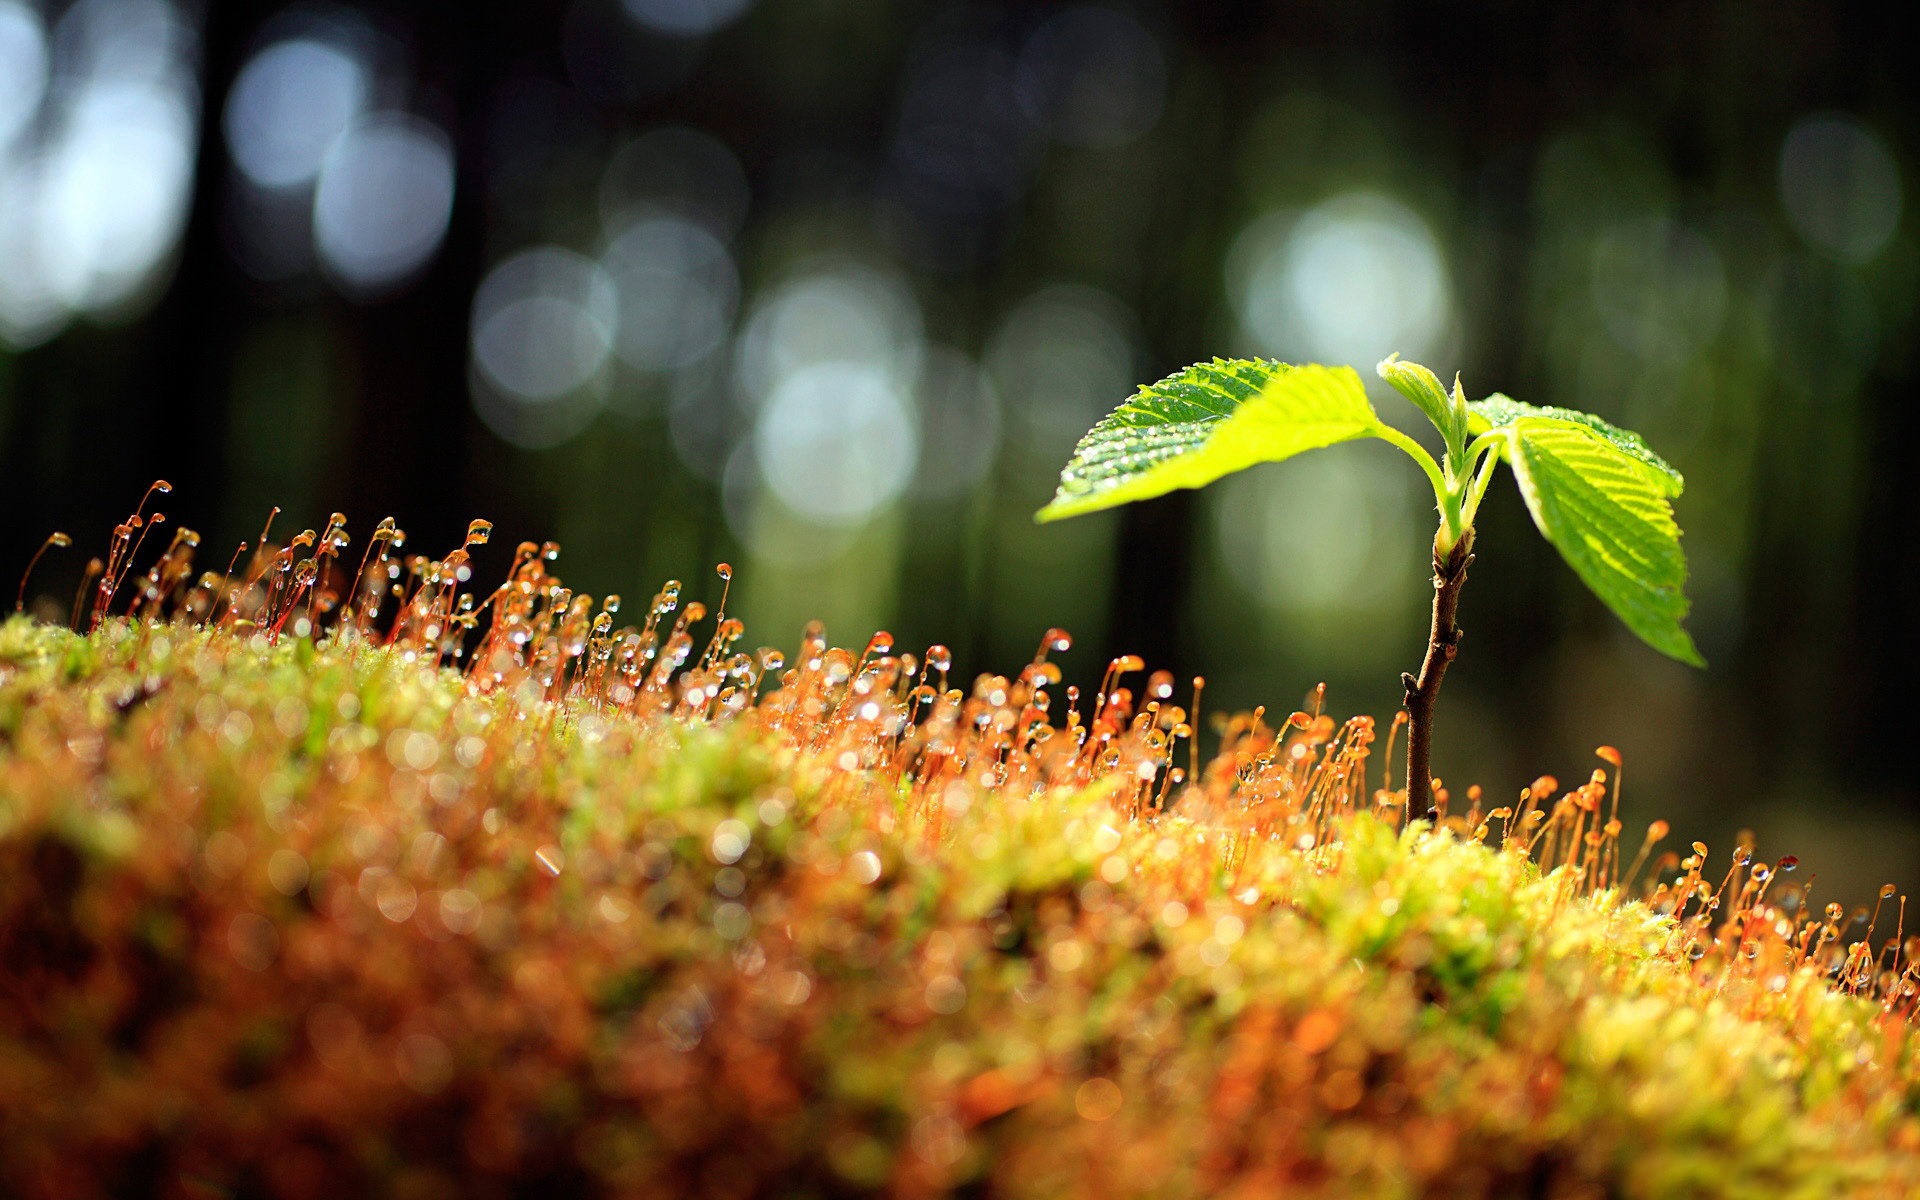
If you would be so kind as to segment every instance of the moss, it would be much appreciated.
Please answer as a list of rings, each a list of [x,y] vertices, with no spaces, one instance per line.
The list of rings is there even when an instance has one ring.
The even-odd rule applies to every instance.
[[[1688,955],[1700,927],[1596,884],[1583,865],[1552,868],[1458,820],[1400,831],[1371,815],[1363,779],[1298,764],[1345,759],[1323,729],[1297,735],[1325,759],[1239,745],[1165,815],[1138,801],[1133,743],[1116,733],[1104,767],[1019,728],[1021,680],[913,713],[905,686],[866,693],[914,719],[890,724],[847,703],[872,667],[822,652],[762,686],[754,704],[635,714],[595,692],[481,686],[409,648],[122,622],[86,638],[14,621],[0,634],[0,1193],[27,1197],[206,1192],[239,1195],[834,1195],[1811,1196],[1912,1194],[1920,1185],[1913,1039],[1896,1005],[1830,987],[1824,959],[1754,933],[1755,953]],[[1273,816],[1276,795],[1338,800]]]

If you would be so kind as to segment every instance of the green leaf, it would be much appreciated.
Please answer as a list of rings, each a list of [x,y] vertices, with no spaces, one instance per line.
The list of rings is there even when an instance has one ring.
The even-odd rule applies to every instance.
[[[1520,420],[1531,417],[1547,418],[1574,423],[1589,429],[1660,477],[1665,496],[1677,497],[1684,489],[1684,479],[1680,473],[1652,450],[1638,434],[1620,428],[1592,414],[1563,408],[1536,406],[1513,400],[1505,395],[1496,393],[1486,399],[1469,405],[1469,436],[1477,436],[1494,429],[1510,427]]]
[[[1510,421],[1509,456],[1517,483],[1538,528],[1586,584],[1639,637],[1664,654],[1697,667],[1706,665],[1682,624],[1690,606],[1684,592],[1687,569],[1663,476],[1643,460],[1586,422],[1552,416],[1525,415]]]
[[[1271,360],[1215,360],[1190,367],[1145,387],[1083,437],[1061,477],[1057,495],[1036,517],[1045,522],[1158,496],[1179,488],[1196,488],[1257,463],[1281,460],[1304,451],[1370,435],[1381,425],[1351,367],[1293,366]]]
[[[1454,406],[1445,388],[1431,370],[1419,364],[1401,360],[1396,352],[1376,367],[1378,375],[1414,404],[1447,439],[1450,446],[1461,439]]]

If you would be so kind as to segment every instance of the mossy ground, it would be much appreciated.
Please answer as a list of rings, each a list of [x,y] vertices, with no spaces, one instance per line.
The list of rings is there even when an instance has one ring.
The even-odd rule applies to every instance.
[[[1136,800],[1132,758],[1051,760],[1023,725],[1021,681],[989,680],[943,718],[919,710],[905,683],[862,691],[871,659],[808,650],[751,703],[645,713],[552,686],[482,686],[413,649],[172,624],[109,622],[89,638],[19,620],[0,627],[0,1196],[107,1196],[1315,1196],[1816,1197],[1920,1194],[1920,1073],[1899,1005],[1833,987],[1829,956],[1791,953],[1799,923],[1755,900],[1732,935],[1698,938],[1677,919],[1465,827],[1397,831],[1307,735],[1210,770],[1168,814]],[[1262,808],[1284,801],[1294,816],[1320,805],[1311,837]]]

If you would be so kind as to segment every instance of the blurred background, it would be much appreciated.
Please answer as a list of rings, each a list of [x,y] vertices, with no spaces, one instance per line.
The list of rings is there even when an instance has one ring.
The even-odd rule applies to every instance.
[[[855,647],[882,626],[907,645],[951,644],[959,673],[1017,670],[1053,625],[1075,634],[1066,675],[1089,686],[1118,652],[1207,681],[1205,708],[1292,707],[1324,679],[1333,712],[1390,715],[1424,645],[1432,516],[1420,474],[1384,445],[1346,446],[1127,510],[1041,528],[1031,524],[1077,437],[1139,383],[1216,353],[1373,364],[1395,350],[1485,393],[1588,409],[1640,431],[1690,479],[1681,502],[1704,673],[1640,647],[1555,558],[1504,481],[1487,505],[1461,619],[1468,635],[1439,710],[1438,772],[1504,801],[1540,772],[1579,780],[1602,742],[1624,751],[1630,825],[1667,816],[1680,843],[1756,831],[1763,855],[1797,854],[1830,899],[1920,887],[1920,793],[1908,756],[1920,662],[1913,342],[1920,282],[1911,55],[1887,16],[1840,4],[1439,5],[1358,0],[962,4],[860,0],[595,0],[421,5],[0,0],[0,563],[17,572],[50,529],[75,535],[35,576],[56,607],[152,478],[169,478],[168,516],[201,531],[210,569],[281,504],[282,537],[344,509],[358,540],[391,513],[421,551],[451,549],[472,516],[496,522],[482,577],[524,539],[561,541],[561,572],[580,589],[646,597],[669,576],[712,598],[725,559],[752,643],[792,646],[810,616]],[[1376,388],[1379,407],[1412,430],[1408,406]]]

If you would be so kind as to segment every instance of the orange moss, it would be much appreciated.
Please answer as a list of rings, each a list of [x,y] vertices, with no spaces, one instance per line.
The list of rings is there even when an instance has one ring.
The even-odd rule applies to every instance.
[[[468,554],[486,525],[445,558],[398,557],[406,536],[386,521],[351,574],[340,517],[223,574],[193,574],[194,536],[180,530],[144,575],[133,573],[134,520],[93,577],[88,636],[17,621],[0,627],[0,1193],[25,1196],[659,1195],[1882,1195],[1920,1187],[1911,954],[1809,901],[1746,847],[1710,873],[1705,848],[1646,864],[1657,826],[1622,869],[1617,753],[1570,792],[1543,776],[1508,806],[1438,793],[1441,820],[1402,830],[1371,720],[1255,713],[1219,719],[1220,752],[1201,764],[1171,676],[1118,659],[1095,696],[1056,698],[1061,630],[1017,673],[954,686],[950,652],[903,653],[882,633],[856,654],[809,628],[794,652],[740,650],[741,626],[663,587],[634,627],[553,575],[554,547],[522,546],[500,588],[472,592]]]

